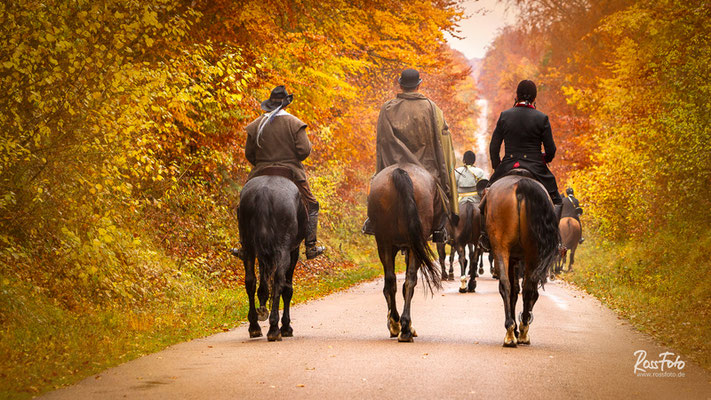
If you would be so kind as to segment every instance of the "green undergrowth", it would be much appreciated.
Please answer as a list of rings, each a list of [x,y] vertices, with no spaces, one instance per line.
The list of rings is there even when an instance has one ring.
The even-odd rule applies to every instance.
[[[67,307],[67,303],[58,301],[55,295],[7,274],[0,275],[0,319],[2,326],[0,333],[0,398],[19,399],[28,398],[78,381],[108,368],[177,343],[230,329],[245,321],[248,307],[247,299],[242,282],[233,280],[218,286],[198,275],[185,273],[175,275],[171,283],[172,293],[158,299],[128,306],[121,306]],[[308,301],[382,275],[382,270],[369,239],[353,235],[352,241],[331,240],[336,246],[326,240],[329,252],[327,256],[298,264],[294,280],[294,303]],[[242,269],[241,263],[236,263],[236,270]],[[171,267],[166,267],[164,271],[172,271]]]
[[[565,278],[596,297],[627,319],[639,330],[649,334],[665,346],[669,346],[695,361],[707,370],[711,369],[711,332],[707,327],[711,314],[711,278],[711,262],[708,254],[711,249],[711,235],[708,231],[691,233],[666,231],[658,232],[642,239],[620,243],[604,242],[593,238],[580,247],[576,256],[575,272]]]

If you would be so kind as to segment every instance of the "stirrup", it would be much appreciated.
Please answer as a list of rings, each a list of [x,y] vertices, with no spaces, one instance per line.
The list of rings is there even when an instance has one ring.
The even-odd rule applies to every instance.
[[[325,251],[325,247],[323,246],[319,246],[314,245],[306,247],[305,254],[307,259],[312,259],[319,256],[320,255]]]
[[[375,235],[375,233],[372,224],[369,219],[368,217],[364,222],[361,231],[362,234],[371,235]]]
[[[229,250],[232,255],[240,259],[244,260],[244,252],[242,248],[232,248]]]

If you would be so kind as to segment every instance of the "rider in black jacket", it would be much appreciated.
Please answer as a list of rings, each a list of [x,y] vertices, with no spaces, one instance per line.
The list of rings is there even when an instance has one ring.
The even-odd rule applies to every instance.
[[[524,168],[533,174],[536,179],[542,183],[548,192],[554,204],[558,205],[562,203],[555,177],[546,165],[554,159],[556,151],[548,116],[535,108],[535,101],[537,93],[536,85],[531,80],[524,80],[519,83],[517,90],[517,96],[513,107],[501,113],[492,137],[489,149],[492,166],[495,171],[490,179],[490,184],[505,175],[513,168]],[[499,155],[502,142],[505,146],[505,154],[502,160]],[[541,144],[546,152],[541,153]]]

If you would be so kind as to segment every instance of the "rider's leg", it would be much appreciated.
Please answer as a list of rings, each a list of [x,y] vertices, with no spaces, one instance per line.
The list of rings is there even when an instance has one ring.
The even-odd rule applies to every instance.
[[[316,246],[317,236],[318,222],[319,202],[314,203],[309,203],[309,218],[305,241],[306,252],[305,250],[307,259],[312,259],[322,254],[325,249],[323,246]]]
[[[311,191],[307,181],[303,180],[304,181],[295,181],[295,183],[299,189],[303,200],[307,203],[309,218],[304,243],[307,251],[305,251],[307,259],[312,259],[322,254],[325,249],[323,246],[316,246],[317,238],[319,204],[315,197]]]
[[[554,205],[554,212],[557,220],[560,221],[562,213],[562,199],[557,190],[557,189],[548,193]]]
[[[432,241],[435,243],[445,243],[447,240],[446,224],[448,215],[444,203],[440,200],[435,202],[437,205],[434,210],[433,221],[433,226]]]

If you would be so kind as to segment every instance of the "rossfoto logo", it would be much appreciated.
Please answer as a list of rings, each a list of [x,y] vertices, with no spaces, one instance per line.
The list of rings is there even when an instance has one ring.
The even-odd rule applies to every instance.
[[[674,359],[675,353],[669,352],[660,353],[659,358],[655,360],[647,359],[647,352],[644,350],[638,350],[633,353],[636,358],[634,369],[634,373],[639,377],[684,377],[685,373],[680,371],[685,367],[685,363],[678,355]]]

